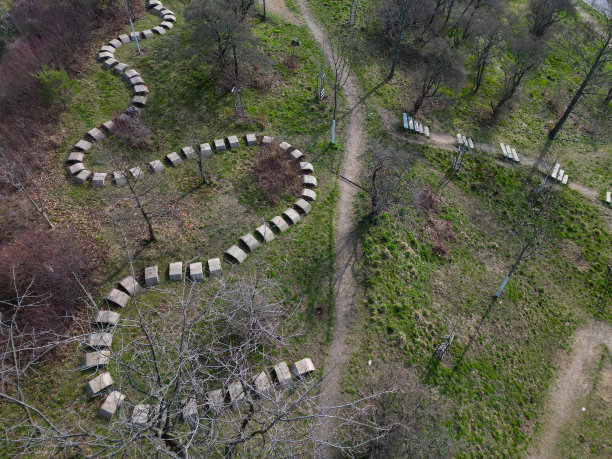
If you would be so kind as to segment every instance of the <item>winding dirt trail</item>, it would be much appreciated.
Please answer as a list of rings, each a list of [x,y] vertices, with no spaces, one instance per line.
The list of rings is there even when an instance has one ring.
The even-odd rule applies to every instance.
[[[580,412],[579,402],[587,395],[592,383],[592,371],[600,354],[598,347],[602,343],[612,348],[612,326],[603,322],[591,321],[588,325],[575,333],[572,354],[557,376],[552,386],[543,421],[543,429],[539,440],[526,457],[537,459],[561,457],[559,452],[555,448],[558,443],[560,430]]]
[[[321,389],[319,405],[322,409],[338,405],[340,400],[340,369],[351,354],[345,339],[351,327],[353,308],[356,296],[355,266],[357,246],[355,214],[354,210],[356,190],[345,182],[339,181],[339,196],[335,216],[335,304],[332,337],[323,371],[327,372],[335,367],[334,371],[330,373]],[[346,141],[344,157],[341,168],[341,175],[352,178],[359,178],[361,173],[361,155],[364,150],[365,140],[365,115],[358,96],[358,84],[350,75],[343,90],[351,110],[346,118]],[[304,0],[297,0],[304,20],[331,63],[331,52],[327,35],[321,26],[314,20]],[[317,426],[315,438],[325,441],[333,435],[333,419],[324,417]],[[326,448],[315,452],[317,456],[329,457],[333,451]]]

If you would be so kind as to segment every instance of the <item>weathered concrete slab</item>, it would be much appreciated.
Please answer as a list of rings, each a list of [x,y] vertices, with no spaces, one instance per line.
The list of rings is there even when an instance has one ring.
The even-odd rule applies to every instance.
[[[562,184],[565,185],[567,185],[568,181],[568,174],[565,174],[562,180]]]
[[[181,414],[183,420],[193,425],[197,425],[199,417],[197,403],[195,398],[190,398],[184,406],[183,406]]]
[[[83,152],[71,152],[67,160],[68,163],[82,162],[85,156]]]
[[[209,143],[204,143],[199,145],[200,153],[201,157],[206,158],[211,157],[212,155],[212,151],[211,147]]]
[[[281,150],[285,153],[288,153],[292,147],[290,144],[285,141],[283,141],[279,146]]]
[[[107,59],[103,62],[102,67],[105,70],[109,70],[117,64],[120,62],[118,60],[113,58],[108,58],[110,59]]]
[[[227,149],[224,139],[215,139],[214,142],[215,150],[218,152],[226,151]]]
[[[286,362],[281,362],[273,367],[274,377],[276,381],[279,385],[281,389],[286,389],[290,388],[293,384],[293,382],[290,371]]]
[[[162,4],[161,1],[157,0],[149,0],[146,7],[148,9],[150,9],[154,7]]]
[[[176,17],[173,15],[166,15],[161,18],[165,21],[170,22],[176,22]]]
[[[463,140],[462,135],[458,133],[457,136],[457,141],[459,144],[463,144]]]
[[[424,128],[424,135],[428,138],[430,138],[430,133],[429,128],[430,127],[426,126]]]
[[[240,147],[240,144],[237,136],[231,136],[227,137],[227,143],[229,144],[229,148],[232,149],[236,149]]]
[[[130,67],[127,64],[123,63],[120,62],[120,63],[114,66],[112,70],[113,70],[113,73],[119,76],[120,75],[127,69]]]
[[[152,30],[148,29],[143,31],[142,32],[141,34],[143,39],[149,39],[154,37],[154,34]]]
[[[311,175],[303,175],[302,178],[302,182],[303,186],[312,187],[317,187],[318,183],[316,177],[315,177]]]
[[[286,210],[285,210],[282,215],[287,222],[290,223],[294,225],[298,223],[301,219],[300,215],[294,210],[294,209],[290,208]]]
[[[291,151],[290,155],[292,159],[296,160],[298,161],[304,157],[303,153],[299,150],[295,149],[296,150]]]
[[[284,232],[289,228],[287,223],[283,218],[279,216],[274,216],[270,221],[270,227],[274,229],[280,233]]]
[[[420,134],[424,134],[424,126],[421,124],[420,123],[418,127],[418,131]]]
[[[262,144],[265,145],[270,145],[273,143],[274,139],[274,137],[268,136],[263,136]]]
[[[196,156],[195,150],[190,146],[185,147],[181,148],[181,151],[186,158],[191,159],[195,158]]]
[[[140,40],[140,36],[139,32],[133,33],[135,32],[129,33],[130,39],[132,42],[137,42],[135,41]]]
[[[130,275],[122,279],[119,283],[122,288],[131,296],[138,294],[142,289],[142,288],[135,279],[135,278]]]
[[[113,47],[109,45],[105,45],[100,48],[99,53],[109,53],[114,54],[116,48]]]
[[[207,261],[207,265],[208,275],[212,277],[217,277],[222,276],[222,271],[221,262],[220,258],[214,258]]]
[[[197,262],[195,263],[191,263],[189,266],[189,272],[191,280],[195,282],[199,282],[203,281],[203,271],[202,264],[201,262]]]
[[[111,133],[115,131],[116,127],[115,122],[111,120],[103,123],[102,126],[108,133]]]
[[[147,101],[146,97],[141,95],[137,95],[132,98],[132,103],[137,106],[139,107],[143,107],[146,105]]]
[[[206,393],[206,402],[207,408],[215,413],[220,413],[224,409],[225,405],[223,391],[220,389],[215,389],[217,390],[210,391]]]
[[[270,242],[275,239],[275,237],[274,233],[271,228],[270,228],[266,225],[262,225],[255,229],[255,234],[258,238],[266,243]]]
[[[93,323],[94,323],[100,326],[116,326],[120,318],[120,314],[114,311],[106,310],[99,310],[94,318]]]
[[[159,276],[158,267],[156,264],[155,266],[147,267],[146,266],[144,274],[145,280],[145,284],[148,288],[149,287],[155,286],[159,284]]]
[[[93,140],[98,142],[104,140],[106,136],[105,135],[101,130],[97,128],[94,128],[87,132],[87,135],[93,139]]]
[[[134,407],[131,417],[130,422],[136,427],[142,428],[148,426],[148,418],[150,409],[150,405],[146,404],[139,404]]]
[[[145,82],[141,76],[137,75],[130,79],[129,78],[128,84],[131,86],[141,85],[145,83]]]
[[[316,200],[316,192],[313,190],[306,188],[301,190],[301,198],[311,202]]]
[[[89,335],[86,342],[89,347],[94,348],[109,348],[112,344],[113,336],[111,333],[103,332],[96,332]]]
[[[171,154],[166,155],[167,160],[175,167],[181,164],[182,162],[182,160],[176,152],[169,153]]]
[[[68,172],[68,173],[74,176],[86,168],[82,162],[77,162],[66,168]]]
[[[102,187],[104,186],[107,175],[107,173],[97,172],[93,174],[92,182],[92,186],[95,187]]]
[[[506,156],[506,151],[505,147],[506,148],[504,143],[500,142],[500,147],[504,156]]]
[[[237,408],[241,406],[245,401],[245,393],[244,388],[241,382],[238,380],[231,383],[228,389],[228,394],[229,398],[232,408]]]
[[[129,35],[125,34],[121,34],[123,35],[119,35],[117,39],[123,43],[124,44],[126,44],[130,42],[131,41]]]
[[[246,137],[247,146],[253,146],[257,145],[257,141],[256,136],[255,134],[247,134]]]
[[[463,144],[466,146],[469,146],[468,143],[466,136],[462,135]]]
[[[512,157],[516,163],[520,162],[519,158],[517,154],[516,149],[512,148]]]
[[[97,55],[96,59],[98,62],[102,62],[108,60],[108,59],[112,59],[114,58],[114,54],[110,52],[106,51],[102,52],[101,52]]]
[[[156,13],[158,13],[165,9],[165,7],[161,4],[156,5],[152,6],[151,10]]]
[[[106,349],[98,350],[88,353],[83,356],[83,362],[82,369],[88,369],[96,367],[100,367],[108,365],[110,358],[110,350]]]
[[[169,264],[169,280],[173,282],[176,282],[181,280],[182,278],[183,264],[180,260],[179,262],[174,262]]]
[[[106,372],[101,374],[87,383],[85,387],[85,392],[88,398],[91,398],[97,395],[101,392],[109,387],[113,385],[113,380],[110,373]]]
[[[227,260],[232,263],[236,263],[241,264],[247,257],[247,253],[245,252],[237,246],[233,244],[227,251],[226,249],[225,255]]]
[[[109,45],[117,49],[123,45],[122,41],[118,39],[114,39],[110,41],[109,40],[108,45]]]
[[[137,180],[140,179],[144,178],[144,173],[140,167],[138,166],[131,168],[129,171],[133,178]]]
[[[468,144],[470,149],[474,149],[474,145],[472,139],[470,138],[468,138]]]
[[[305,358],[296,362],[290,366],[290,370],[292,374],[295,378],[303,378],[309,375],[315,371],[315,367],[310,358]]]
[[[168,30],[172,29],[174,26],[173,22],[171,21],[165,21],[164,19],[164,21],[160,23],[160,26]]]
[[[142,84],[137,84],[136,86],[135,84],[132,88],[133,93],[137,95],[145,95],[149,93],[148,87],[146,85]]]
[[[559,182],[561,182],[565,173],[566,172],[562,169],[561,168],[557,176],[558,183]]]
[[[116,171],[114,172],[113,173],[113,180],[117,186],[121,186],[126,184],[127,180],[124,172],[122,171]]]
[[[240,242],[246,247],[249,252],[252,252],[261,246],[260,242],[251,234],[250,233],[245,235],[240,238]]]
[[[253,385],[257,396],[263,396],[269,393],[272,387],[270,381],[269,377],[265,371],[261,371],[253,380]]]
[[[295,201],[293,205],[295,209],[299,212],[303,214],[308,214],[312,209],[312,208],[311,204],[307,201],[301,198],[300,198]]]
[[[166,33],[167,31],[168,30],[160,25],[152,28],[152,31],[160,35],[162,35]]]
[[[108,303],[112,303],[118,306],[123,307],[127,305],[130,300],[130,296],[126,293],[115,288],[113,288],[105,298]]]
[[[123,74],[122,78],[124,81],[128,81],[133,78],[141,75],[135,70],[134,69],[130,69]]]
[[[608,204],[612,204],[612,192],[607,190],[605,200]]]
[[[553,170],[550,176],[551,176],[552,179],[556,179],[558,173],[560,168],[560,164],[559,163],[555,163]]]
[[[314,173],[314,168],[311,163],[307,162],[300,162],[299,165],[301,173],[310,174]]]
[[[159,173],[163,172],[165,168],[163,164],[160,160],[154,160],[150,162],[149,161],[149,166],[152,172],[155,173]]]
[[[125,398],[125,395],[117,391],[112,391],[107,397],[101,408],[99,409],[98,414],[99,417],[106,420],[110,420],[113,416]]]
[[[85,140],[81,140],[73,147],[77,150],[84,151],[88,151],[92,148],[93,144]]]
[[[87,170],[81,170],[73,179],[76,184],[83,184],[88,180],[89,180],[92,175],[91,171]]]

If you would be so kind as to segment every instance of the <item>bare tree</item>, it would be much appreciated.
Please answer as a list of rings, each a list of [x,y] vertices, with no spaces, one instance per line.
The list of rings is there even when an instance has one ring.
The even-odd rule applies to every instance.
[[[487,16],[476,21],[474,28],[474,36],[473,43],[475,58],[474,62],[475,76],[473,91],[475,93],[479,91],[485,72],[491,61],[495,56],[497,50],[503,42],[505,33],[502,23],[492,16]]]
[[[10,159],[4,148],[0,148],[0,182],[5,184],[24,195],[35,211],[43,217],[49,228],[54,227],[47,213],[42,190],[38,181],[31,172],[29,166],[26,165],[22,157],[18,154],[14,155]]]
[[[543,37],[547,30],[553,25],[561,21],[570,15],[575,14],[575,5],[573,0],[530,0],[529,7],[529,13],[532,23],[531,28],[531,32],[535,37],[539,38]]]
[[[410,0],[400,0],[399,3],[395,1],[383,3],[379,9],[379,11],[383,17],[387,17],[394,30],[395,40],[391,66],[387,80],[390,81],[393,79],[396,67],[399,60],[400,50],[403,41],[405,29],[408,21],[409,16],[413,10],[414,1]]]
[[[335,133],[338,100],[338,96],[342,89],[346,84],[350,75],[350,69],[346,43],[343,38],[339,38],[330,44],[332,62],[333,84],[334,95],[333,106],[332,129],[332,138],[331,143],[335,145]]]

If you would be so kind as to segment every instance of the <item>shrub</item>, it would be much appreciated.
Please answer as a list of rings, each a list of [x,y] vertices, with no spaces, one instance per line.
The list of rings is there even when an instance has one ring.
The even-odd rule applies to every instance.
[[[254,159],[252,168],[256,182],[264,197],[271,204],[276,204],[282,196],[298,194],[300,184],[300,179],[299,168],[295,161],[292,161],[290,156],[283,152],[277,144],[266,146],[262,146],[258,154]]]
[[[145,148],[151,146],[151,131],[141,120],[138,116],[129,116],[127,117],[116,118],[114,121],[115,125],[115,135],[116,139],[123,142],[133,148]]]
[[[55,69],[43,63],[42,69],[38,72],[34,74],[39,83],[38,91],[39,97],[39,101],[44,105],[58,105],[64,108],[71,94],[78,91],[78,86],[77,82],[71,79],[64,68]]]

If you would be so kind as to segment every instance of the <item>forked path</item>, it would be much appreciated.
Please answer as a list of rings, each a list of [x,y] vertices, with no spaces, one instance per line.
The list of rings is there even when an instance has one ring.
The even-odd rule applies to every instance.
[[[534,445],[527,457],[541,459],[559,457],[559,453],[555,448],[559,441],[559,436],[561,429],[581,412],[579,403],[587,395],[592,384],[592,371],[600,354],[599,345],[604,344],[612,349],[612,325],[600,322],[592,321],[585,327],[580,329],[575,333],[572,354],[559,373],[552,386],[543,421],[543,430],[540,438]]]
[[[356,225],[354,209],[356,190],[343,181],[339,181],[339,196],[335,216],[335,304],[333,326],[331,341],[324,365],[325,372],[335,367],[321,388],[320,407],[324,408],[338,405],[340,393],[340,368],[346,361],[350,352],[346,342],[346,338],[351,326],[353,307],[356,295],[355,264],[357,241],[355,229]],[[359,101],[357,83],[350,75],[343,89],[351,111],[347,117],[346,141],[345,152],[340,172],[346,177],[359,178],[361,171],[361,156],[364,149],[365,116],[364,110]],[[304,0],[298,1],[304,20],[331,63],[331,52],[327,35],[320,25],[313,18]],[[324,441],[329,438],[333,430],[333,420],[324,417],[317,427],[316,438]],[[321,453],[327,457],[331,452],[326,450]]]

